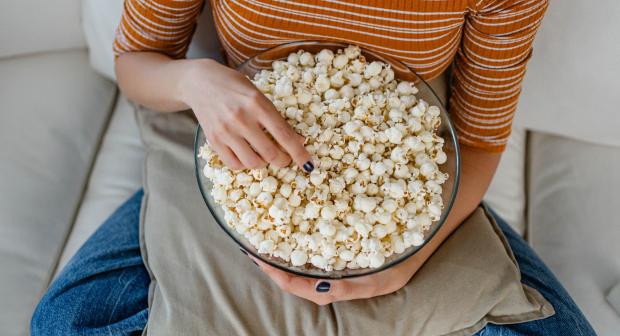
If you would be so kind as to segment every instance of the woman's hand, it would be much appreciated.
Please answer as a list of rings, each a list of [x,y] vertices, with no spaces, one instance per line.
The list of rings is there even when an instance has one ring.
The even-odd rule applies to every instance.
[[[292,159],[302,168],[310,172],[313,168],[310,157],[303,145],[303,140],[281,116],[268,99],[246,78],[238,72],[209,59],[190,59],[174,60],[165,55],[155,52],[130,52],[119,55],[115,63],[118,82],[124,94],[133,101],[160,112],[173,112],[191,108],[205,131],[208,140],[225,164],[233,169],[258,168],[270,163],[280,167],[288,165]]]
[[[310,161],[310,157],[303,145],[303,138],[286,122],[268,99],[241,73],[211,60],[199,60],[193,62],[181,84],[181,98],[194,112],[204,130],[209,143],[228,167],[232,169],[255,168],[263,167],[270,163],[279,167],[287,166],[292,158],[299,166],[307,171],[311,171],[313,167]]]
[[[284,291],[311,301],[319,305],[325,305],[339,301],[362,299],[389,294],[394,292],[405,286],[421,265],[418,258],[414,256],[393,267],[381,272],[366,276],[356,278],[340,280],[320,280],[304,277],[296,276],[273,267],[257,259],[249,256],[258,264],[262,271],[266,274]]]

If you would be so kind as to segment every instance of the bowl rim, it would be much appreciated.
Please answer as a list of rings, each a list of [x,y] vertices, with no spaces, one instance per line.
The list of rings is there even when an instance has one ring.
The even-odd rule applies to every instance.
[[[455,165],[455,171],[453,191],[435,229],[426,236],[423,243],[407,253],[403,252],[394,259],[376,268],[366,268],[364,272],[335,276],[331,276],[327,270],[323,276],[315,274],[302,272],[280,265],[253,251],[244,248],[244,244],[231,233],[231,229],[216,216],[216,211],[207,200],[207,192],[202,182],[203,180],[198,153],[201,146],[200,142],[203,131],[199,123],[196,128],[194,139],[194,161],[196,181],[203,200],[219,227],[242,249],[250,255],[275,268],[302,277],[318,279],[329,279],[334,280],[355,278],[375,274],[393,267],[411,257],[426,246],[443,226],[453,207],[460,186],[461,164],[461,156],[458,138],[448,110],[445,104],[429,84],[412,69],[392,57],[360,47],[364,53],[371,55],[389,64],[396,64],[409,70],[426,86],[441,105],[442,111],[446,116],[447,128],[451,135],[454,149]],[[270,48],[263,51],[238,65],[236,69],[243,67],[255,57],[267,52],[294,45],[302,49],[304,45],[321,45],[345,48],[350,44],[332,41],[305,40],[285,43]]]

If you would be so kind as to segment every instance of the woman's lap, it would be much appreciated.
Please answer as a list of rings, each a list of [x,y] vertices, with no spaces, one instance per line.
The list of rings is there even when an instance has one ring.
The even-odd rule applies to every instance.
[[[74,335],[126,335],[139,334],[146,324],[148,313],[148,290],[150,279],[141,259],[139,243],[139,219],[142,191],[138,191],[102,225],[76,254],[50,287],[35,311],[31,324],[32,336],[53,334]],[[526,243],[499,218],[495,216],[510,244],[521,269],[523,283],[538,290],[555,308],[557,314],[543,320],[503,326],[488,325],[476,335],[596,335],[587,321],[570,297],[552,274]]]

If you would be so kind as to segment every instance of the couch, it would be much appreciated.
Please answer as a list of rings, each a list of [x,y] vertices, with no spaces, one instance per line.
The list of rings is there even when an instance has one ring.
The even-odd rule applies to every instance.
[[[0,4],[0,298],[0,335],[27,335],[30,316],[36,303],[54,276],[105,218],[141,185],[143,152],[132,106],[115,86],[110,45],[122,6],[122,0],[59,0],[52,6],[40,0],[3,0]],[[533,58],[513,134],[497,174],[485,200],[525,236],[566,286],[601,335],[615,335],[620,328],[620,307],[612,305],[620,300],[620,287],[612,290],[620,281],[620,223],[611,213],[620,203],[620,144],[618,99],[609,95],[595,101],[577,99],[580,104],[567,104],[597,85],[596,90],[607,90],[604,82],[613,83],[611,73],[596,78],[574,70],[571,77],[585,80],[566,82],[558,76],[564,69],[554,61],[556,54],[585,55],[578,45],[559,43],[556,36],[562,30],[554,25],[565,24],[580,13],[568,5],[579,1],[553,2],[536,48],[541,50]],[[198,32],[190,49],[190,57],[219,57],[208,8],[200,18]],[[608,55],[599,57],[599,66],[618,66],[611,60],[620,57],[620,48],[617,44]],[[620,6],[608,1],[618,15]]]

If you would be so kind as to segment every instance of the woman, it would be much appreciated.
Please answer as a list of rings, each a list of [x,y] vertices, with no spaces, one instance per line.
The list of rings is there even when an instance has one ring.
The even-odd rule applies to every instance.
[[[450,107],[462,147],[462,181],[455,205],[445,225],[421,252],[390,270],[359,279],[330,282],[294,277],[261,263],[260,268],[284,290],[322,305],[333,302],[388,294],[403,287],[441,243],[479,204],[494,173],[510,132],[511,123],[534,37],[547,6],[546,0],[494,0],[420,1],[370,0],[356,1],[212,0],[215,22],[229,62],[233,66],[267,48],[295,40],[334,40],[347,42],[388,54],[400,60],[426,79],[434,79],[453,65]],[[225,164],[234,169],[264,167],[267,163],[285,167],[292,161],[309,173],[314,166],[299,137],[268,101],[248,80],[231,68],[206,59],[183,60],[203,4],[201,0],[127,0],[115,43],[117,76],[122,92],[135,102],[161,112],[171,112],[192,109],[205,131],[207,138]],[[114,214],[82,248],[39,304],[32,321],[32,334],[37,335],[56,328],[68,335],[106,333],[123,335],[141,331],[146,325],[148,277],[141,260],[138,245],[138,217],[141,194],[139,192]],[[502,224],[521,267],[523,281],[539,290],[554,306],[557,314],[544,320],[508,326],[486,326],[481,334],[561,334],[568,329],[571,335],[594,335],[592,329],[569,297],[533,252],[506,225]],[[83,305],[77,308],[73,300],[82,296]],[[273,140],[263,133],[263,128],[273,136]],[[57,319],[52,316],[64,316],[69,320]]]

